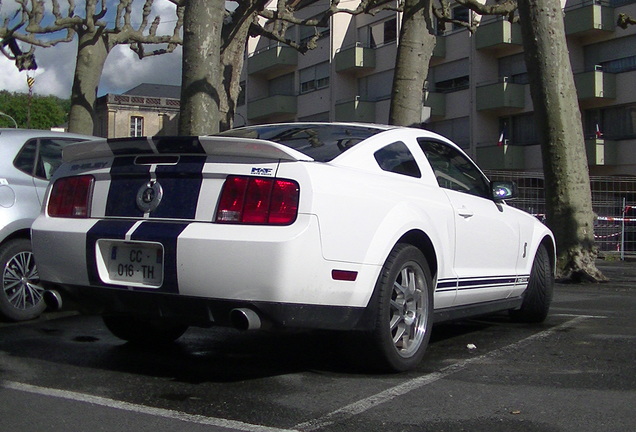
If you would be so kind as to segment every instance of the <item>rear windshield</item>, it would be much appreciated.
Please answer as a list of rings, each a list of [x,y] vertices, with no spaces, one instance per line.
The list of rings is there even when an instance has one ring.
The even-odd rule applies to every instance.
[[[359,142],[384,130],[381,128],[369,126],[355,125],[313,124],[294,123],[290,124],[257,125],[234,129],[223,132],[218,135],[226,136],[263,139],[282,144],[303,153],[317,161],[328,162]]]

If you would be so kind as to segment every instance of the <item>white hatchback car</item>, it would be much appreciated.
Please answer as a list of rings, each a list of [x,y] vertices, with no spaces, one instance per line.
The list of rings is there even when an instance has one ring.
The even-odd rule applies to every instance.
[[[15,129],[0,128],[0,282],[2,286],[0,293],[0,317],[6,320],[15,321],[32,319],[40,315],[46,307],[42,297],[43,289],[39,284],[37,268],[32,256],[30,238],[30,228],[33,221],[40,213],[43,199],[51,176],[62,162],[62,148],[69,144],[96,138],[88,136],[43,130]]]
[[[442,136],[420,129],[362,124],[291,123],[253,126],[232,130],[216,136],[134,138],[77,144],[64,149],[64,164],[55,174],[43,211],[33,225],[33,245],[42,280],[102,313],[107,327],[117,336],[130,341],[163,341],[176,339],[190,326],[234,326],[242,329],[273,328],[341,329],[356,336],[367,350],[366,360],[381,368],[398,371],[411,369],[423,358],[433,322],[508,310],[516,320],[542,321],[548,313],[554,280],[555,241],[549,229],[532,216],[504,203],[515,192],[513,183],[491,183],[461,149]]]

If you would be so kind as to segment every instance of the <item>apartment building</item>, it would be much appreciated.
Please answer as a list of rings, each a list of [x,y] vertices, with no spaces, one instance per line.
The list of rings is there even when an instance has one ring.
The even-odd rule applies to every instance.
[[[373,16],[341,14],[333,16],[328,27],[321,28],[317,48],[302,55],[290,47],[262,38],[251,39],[248,44],[248,56],[243,74],[243,91],[237,111],[236,125],[289,121],[350,121],[387,123],[391,88],[401,17],[400,13],[385,11]],[[461,6],[454,6],[453,13],[458,20],[480,20],[476,32],[448,24],[438,30],[437,43],[428,73],[423,104],[422,127],[441,133],[461,145],[486,169],[525,171],[541,171],[541,160],[519,26],[501,18],[477,16]],[[636,18],[636,0],[562,0],[566,33],[584,127],[586,151],[591,175],[636,175],[636,25],[624,29],[616,26],[618,14],[624,13]],[[300,16],[311,19],[326,8],[327,0],[304,0]],[[297,26],[289,29],[288,37],[301,41],[312,36],[315,30]],[[340,3],[352,9],[357,0]]]

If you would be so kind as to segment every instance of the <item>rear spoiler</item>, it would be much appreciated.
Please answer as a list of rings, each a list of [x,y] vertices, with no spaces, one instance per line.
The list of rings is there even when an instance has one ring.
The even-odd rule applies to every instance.
[[[154,136],[156,137],[120,138],[91,141],[68,145],[63,150],[63,161],[68,162],[118,156],[155,155],[159,154],[200,155],[239,157],[248,157],[289,161],[313,161],[313,158],[286,146],[269,141],[257,139],[232,137],[206,136]]]

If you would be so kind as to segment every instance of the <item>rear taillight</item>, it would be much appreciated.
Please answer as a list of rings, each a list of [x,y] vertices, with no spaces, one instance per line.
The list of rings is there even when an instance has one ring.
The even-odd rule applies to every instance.
[[[295,221],[298,213],[299,187],[297,183],[291,180],[236,176],[229,176],[226,180],[222,190],[216,217],[216,222],[223,223],[252,224],[279,225],[289,225]]]
[[[48,205],[48,215],[54,217],[77,218],[85,218],[89,217],[90,200],[94,181],[94,177],[90,175],[85,175],[81,176],[61,178],[56,181],[52,187]]]

